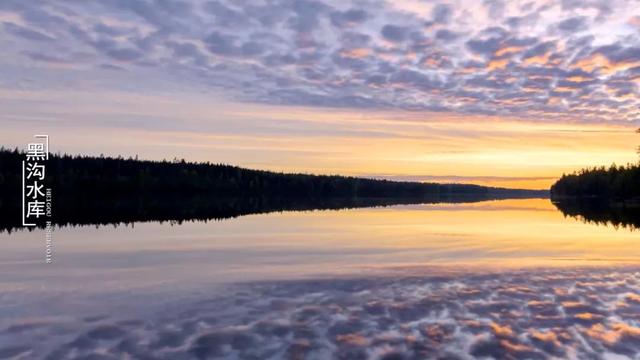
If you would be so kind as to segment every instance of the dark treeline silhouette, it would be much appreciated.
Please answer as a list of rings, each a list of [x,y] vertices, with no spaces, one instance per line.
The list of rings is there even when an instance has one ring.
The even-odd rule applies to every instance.
[[[578,172],[568,175],[563,175],[550,189],[551,198],[558,209],[568,216],[573,216],[586,222],[600,224],[610,224],[616,227],[628,227],[632,229],[640,229],[640,163],[623,166],[597,167],[584,169]],[[637,151],[640,155],[640,146]],[[640,128],[635,132],[640,133]]]
[[[640,165],[630,165],[620,166],[612,165],[610,168],[600,167],[584,169],[576,173],[568,175],[563,175],[551,188],[551,196],[553,199],[570,198],[594,198],[609,199],[613,201],[621,201],[632,199],[640,198]]]
[[[330,209],[397,204],[472,201],[512,197],[543,197],[548,195],[543,191],[517,190],[461,184],[440,184],[367,179],[354,177],[280,173],[246,169],[229,165],[187,162],[183,160],[157,161],[104,157],[52,155],[46,163],[47,186],[53,189],[53,222],[59,225],[125,223],[139,221],[162,220],[171,221],[220,219],[254,213],[288,210]],[[19,227],[21,219],[22,164],[25,154],[17,150],[9,150],[2,148],[0,155],[0,229],[9,230]]]
[[[581,198],[567,199],[569,198],[558,201],[554,201],[554,205],[566,216],[574,217],[588,223],[592,223],[600,225],[611,225],[616,228],[622,227],[634,230],[640,229],[640,202],[612,202],[606,199],[598,198]]]

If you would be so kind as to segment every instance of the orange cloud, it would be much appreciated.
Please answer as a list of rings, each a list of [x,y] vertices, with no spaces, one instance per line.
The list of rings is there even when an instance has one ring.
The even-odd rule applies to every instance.
[[[593,80],[593,79],[583,76],[579,75],[576,75],[565,78],[569,81],[576,82],[585,82]]]
[[[579,313],[574,316],[578,319],[585,320],[591,320],[601,318],[603,317],[600,315],[595,314],[587,312],[582,312],[584,313]]]
[[[493,322],[489,325],[496,336],[506,337],[510,337],[514,335],[514,334],[512,330],[508,325],[502,326],[496,323]]]
[[[636,15],[628,19],[627,24],[629,24],[631,26],[638,28],[640,28],[640,16]]]
[[[359,334],[353,333],[349,334],[342,335],[338,335],[337,334],[336,339],[338,342],[350,345],[359,346],[364,346],[368,345],[368,340],[363,336]]]
[[[487,70],[492,71],[498,69],[504,69],[508,65],[509,61],[508,59],[492,59],[487,65]]]
[[[531,347],[521,344],[517,344],[507,340],[501,340],[500,343],[502,346],[510,351],[517,352],[523,352],[532,351]]]
[[[558,92],[572,92],[576,90],[575,88],[566,87],[562,86],[559,86],[554,88],[554,90]]]
[[[578,61],[574,64],[574,67],[588,72],[591,72],[595,70],[599,70],[608,75],[615,73],[619,71],[623,71],[636,66],[640,66],[640,61],[637,60],[633,61],[624,61],[614,62],[610,61],[607,57],[598,53],[594,54]]]
[[[355,49],[345,50],[341,51],[340,54],[341,56],[349,58],[363,58],[369,56],[371,53],[371,49],[367,48],[353,48]]]
[[[509,56],[517,53],[523,50],[524,49],[523,47],[513,46],[506,46],[508,47],[501,48],[495,51],[494,55],[497,57],[500,57],[504,55],[509,55]]]
[[[607,344],[612,345],[617,343],[624,337],[640,338],[640,328],[636,327],[620,322],[612,323],[610,331],[601,324],[596,324],[583,332],[590,337],[599,340]]]
[[[551,52],[547,52],[547,53],[528,58],[524,60],[523,61],[523,65],[527,66],[535,64],[543,65],[548,63],[550,58]]]
[[[552,331],[545,332],[543,331],[531,330],[530,334],[531,338],[541,342],[552,344],[557,347],[561,347],[561,344],[556,334]]]
[[[628,302],[640,304],[640,295],[632,293],[630,293],[625,296],[625,300]]]

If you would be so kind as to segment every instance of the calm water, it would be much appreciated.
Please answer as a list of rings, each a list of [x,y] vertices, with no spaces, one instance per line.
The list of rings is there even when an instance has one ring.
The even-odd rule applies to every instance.
[[[69,358],[98,355],[116,358],[154,353],[159,358],[298,358],[414,356],[439,355],[543,358],[550,356],[633,356],[640,350],[640,250],[638,232],[582,222],[562,215],[547,199],[489,201],[469,204],[433,204],[332,211],[289,212],[254,215],[221,221],[172,224],[139,223],[132,227],[81,227],[54,230],[54,265],[44,265],[44,231],[0,234],[3,250],[0,254],[0,358]]]

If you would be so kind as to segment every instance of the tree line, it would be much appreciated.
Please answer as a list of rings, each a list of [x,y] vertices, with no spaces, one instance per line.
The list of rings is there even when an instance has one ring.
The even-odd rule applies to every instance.
[[[46,186],[53,189],[54,222],[74,224],[150,220],[176,220],[221,218],[259,212],[298,209],[355,207],[381,204],[461,201],[465,198],[476,200],[492,198],[546,196],[545,192],[486,187],[476,185],[406,182],[331,175],[290,174],[259,170],[253,170],[224,164],[196,163],[178,159],[161,161],[139,160],[135,158],[51,154],[46,163]],[[26,155],[17,149],[0,148],[0,212],[4,220],[16,224],[20,218],[22,175],[20,166]]]
[[[583,169],[572,174],[565,174],[552,186],[550,190],[552,198],[556,199],[569,198],[593,198],[617,200],[640,199],[640,161],[639,163],[620,166],[614,164],[607,168],[603,166]],[[640,156],[640,146],[638,146],[636,151]],[[640,134],[639,128],[635,132]]]
[[[591,197],[615,199],[625,199],[640,198],[640,166],[636,164],[630,164],[622,166],[617,166],[614,164],[607,168],[603,166],[583,169],[572,174],[564,175],[551,187],[551,198],[574,197]]]
[[[221,164],[187,162],[183,160],[164,161],[138,160],[134,158],[58,155],[52,154],[47,162],[47,178],[49,186],[54,189],[58,197],[63,196],[75,197],[81,195],[90,195],[98,198],[125,195],[141,195],[160,196],[182,194],[224,197],[250,197],[273,196],[285,198],[360,197],[378,198],[391,197],[417,197],[441,194],[468,194],[509,193],[515,190],[464,184],[446,184],[396,181],[332,175],[291,174],[241,168],[236,166]],[[25,155],[17,149],[11,150],[0,148],[0,188],[6,195],[21,187],[21,163]]]

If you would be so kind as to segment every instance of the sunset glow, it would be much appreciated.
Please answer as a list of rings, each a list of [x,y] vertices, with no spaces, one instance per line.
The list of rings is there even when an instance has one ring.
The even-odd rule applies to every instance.
[[[291,3],[271,6],[260,1],[245,8],[231,2],[196,2],[152,7],[105,3],[45,4],[38,8],[27,2],[4,1],[0,8],[3,49],[0,100],[2,105],[0,143],[17,147],[36,129],[49,132],[61,152],[134,156],[151,159],[183,157],[189,160],[219,162],[270,170],[379,177],[425,181],[448,181],[545,189],[564,173],[588,166],[636,162],[634,131],[640,119],[638,81],[640,74],[639,7],[630,2],[487,2],[428,3],[410,0],[389,2],[374,0],[357,3],[330,1]]]
[[[45,96],[32,98],[30,102],[41,104],[32,116],[10,111],[1,114],[7,121],[0,138],[1,143],[18,147],[24,134],[24,122],[37,121],[41,131],[47,131],[60,144],[56,147],[66,152],[134,156],[151,159],[185,158],[190,160],[227,163],[253,168],[290,172],[303,172],[323,174],[339,174],[405,180],[445,182],[466,182],[496,186],[539,189],[548,187],[561,175],[583,167],[635,162],[636,135],[632,126],[602,123],[588,124],[573,121],[565,123],[523,120],[492,116],[478,116],[417,112],[355,111],[225,103],[209,105],[209,99],[200,95],[184,99],[169,97],[142,96],[129,98],[114,93],[95,100],[84,94],[70,93],[68,98],[80,100],[82,105],[73,105],[69,100]],[[133,117],[138,121],[124,125],[124,119]],[[105,119],[98,122],[85,119]]]

